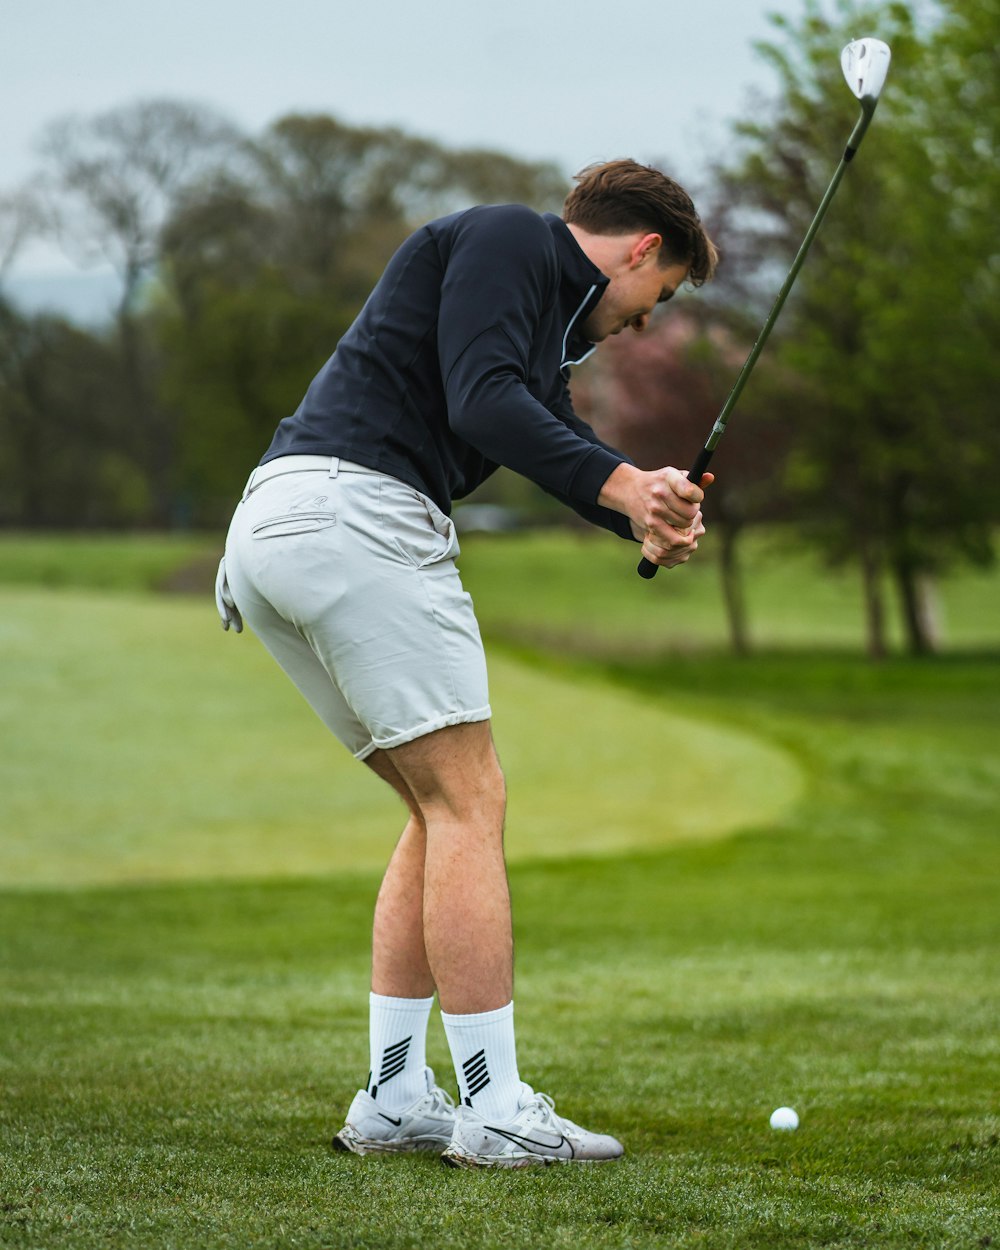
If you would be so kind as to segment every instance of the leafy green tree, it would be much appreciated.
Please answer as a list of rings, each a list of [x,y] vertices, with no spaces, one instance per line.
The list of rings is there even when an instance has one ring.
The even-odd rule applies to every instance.
[[[293,411],[318,366],[350,323],[349,311],[333,291],[329,297],[296,294],[280,270],[263,266],[238,284],[202,282],[197,315],[186,319],[168,305],[153,315],[163,360],[160,382],[161,399],[174,414],[179,448],[175,488],[189,520],[215,525],[230,511],[243,479],[269,443],[278,420]]]
[[[130,456],[125,435],[131,416],[114,345],[53,316],[22,316],[8,303],[0,299],[0,524],[26,527],[109,528],[145,520],[150,510],[149,488],[143,467]]]
[[[988,522],[997,515],[997,491],[982,482],[982,470],[997,454],[996,424],[986,417],[995,369],[985,333],[996,323],[997,290],[978,183],[996,127],[995,82],[976,97],[977,111],[961,107],[962,72],[975,39],[987,37],[995,61],[997,4],[985,5],[973,37],[968,19],[944,7],[937,22],[918,25],[910,8],[900,3],[863,6],[840,0],[831,20],[814,0],[807,0],[801,22],[775,21],[785,40],[762,48],[782,87],[774,115],[742,124],[743,162],[730,173],[732,192],[763,215],[767,227],[754,235],[762,264],[790,260],[822,195],[854,116],[834,54],[857,31],[876,33],[893,47],[894,62],[874,125],[844,182],[789,302],[775,353],[771,393],[800,408],[799,436],[788,463],[787,484],[808,522],[808,530],[832,560],[857,560],[864,571],[870,654],[886,651],[881,585],[887,572],[897,587],[910,651],[929,652],[935,641],[927,606],[929,579],[962,559],[983,563],[992,558]],[[943,143],[938,118],[956,108],[964,115]]]

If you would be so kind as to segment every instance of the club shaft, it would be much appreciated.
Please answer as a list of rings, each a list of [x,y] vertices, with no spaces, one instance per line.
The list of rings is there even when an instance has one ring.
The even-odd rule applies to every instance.
[[[862,114],[849,139],[843,156],[837,167],[769,313],[720,412],[705,444],[688,475],[690,480],[699,485],[713,453],[725,430],[727,422],[768,339],[800,270],[832,200],[870,122],[874,109],[874,105],[863,108]],[[647,580],[655,576],[658,567],[643,557],[638,566],[638,574]]]
[[[753,346],[718,417],[706,444],[713,451],[725,429],[726,424],[767,341],[805,260],[807,254],[848,165],[850,159],[846,153],[839,164],[802,242],[791,267]]]

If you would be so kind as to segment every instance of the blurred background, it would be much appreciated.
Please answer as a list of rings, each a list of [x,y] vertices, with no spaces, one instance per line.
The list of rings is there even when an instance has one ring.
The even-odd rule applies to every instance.
[[[708,516],[716,634],[738,653],[751,649],[754,625],[744,575],[748,551],[769,565],[808,558],[850,587],[858,646],[877,659],[896,646],[919,656],[951,642],[941,585],[987,586],[1000,503],[996,472],[1000,261],[996,244],[999,6],[995,0],[864,4],[792,0],[766,5],[716,0],[677,13],[643,0],[620,12],[597,4],[436,5],[433,19],[395,0],[364,6],[292,0],[280,5],[105,2],[97,11],[46,0],[4,18],[18,61],[4,72],[0,200],[0,528],[11,534],[114,532],[205,535],[216,549],[243,481],[364,300],[393,249],[421,221],[475,202],[519,201],[557,212],[577,170],[589,162],[627,154],[664,168],[690,189],[723,255],[717,281],[674,302],[643,336],[621,336],[575,372],[574,397],[579,413],[644,467],[689,463],[705,438],[827,185],[858,111],[840,76],[839,50],[849,38],[873,33],[893,46],[893,64],[874,124],[842,187],[718,455]],[[501,472],[456,516],[465,532],[507,533],[574,522],[531,485]],[[951,608],[962,638],[979,645],[998,639],[986,600],[967,596]]]

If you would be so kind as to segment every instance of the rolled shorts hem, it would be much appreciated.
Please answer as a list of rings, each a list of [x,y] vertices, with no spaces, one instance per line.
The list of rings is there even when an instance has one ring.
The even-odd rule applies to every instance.
[[[490,704],[478,709],[456,712],[439,717],[413,728],[384,739],[374,739],[361,750],[355,753],[355,759],[364,760],[376,750],[388,750],[402,745],[443,728],[465,723],[473,723],[490,719],[492,714]]]

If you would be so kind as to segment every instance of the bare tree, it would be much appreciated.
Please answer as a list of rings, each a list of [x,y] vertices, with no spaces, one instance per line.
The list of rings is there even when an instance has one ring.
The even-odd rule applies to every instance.
[[[156,521],[169,521],[170,482],[174,452],[171,424],[151,385],[151,345],[144,336],[138,313],[145,279],[154,272],[160,258],[162,229],[185,194],[236,150],[240,138],[231,124],[209,108],[170,100],[149,100],[121,106],[91,118],[65,117],[49,124],[40,146],[44,167],[41,186],[57,236],[67,252],[84,263],[105,259],[117,272],[122,282],[116,317],[123,379],[135,416],[138,453],[145,463],[154,492]]]
[[[185,191],[226,158],[239,138],[237,130],[218,113],[204,106],[163,99],[142,101],[118,107],[94,117],[66,117],[50,122],[39,145],[44,167],[42,187],[59,239],[72,257],[86,264],[104,260],[110,263],[122,279],[121,311],[132,311],[141,281],[157,264],[162,227]]]
[[[41,200],[34,186],[29,184],[21,188],[0,194],[0,286],[2,284],[16,258],[24,245],[30,238],[41,233],[43,229],[44,215]]]

